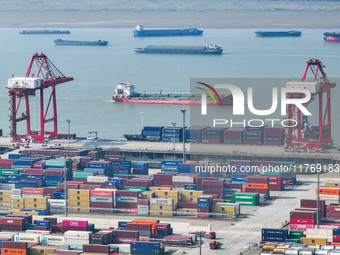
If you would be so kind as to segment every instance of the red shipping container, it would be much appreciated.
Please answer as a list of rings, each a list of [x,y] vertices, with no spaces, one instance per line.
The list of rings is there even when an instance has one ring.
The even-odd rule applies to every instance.
[[[104,245],[88,244],[84,244],[83,247],[83,252],[87,252],[102,253],[110,253],[110,246],[108,245]]]
[[[111,241],[113,244],[117,243],[115,244],[124,243],[128,243],[128,244],[132,242],[138,241],[140,239],[136,238],[129,238],[117,237],[113,237]]]
[[[116,192],[116,196],[119,197],[119,196],[124,197],[139,197],[139,192],[137,191],[133,191],[121,190],[117,190]]]
[[[269,167],[267,166],[272,166],[274,165],[274,161],[266,161],[254,160],[252,164],[254,166],[265,166]]]
[[[102,190],[91,190],[91,196],[100,197],[113,197],[114,193],[114,191],[106,190],[108,191]]]
[[[92,202],[91,200],[90,205],[91,207],[100,208],[112,208],[114,207],[114,203],[112,202]]]
[[[116,207],[119,208],[133,209],[137,209],[137,203],[123,202],[116,202]]]
[[[29,194],[44,195],[45,188],[22,188],[22,194]]]
[[[133,238],[137,238],[139,237],[139,233],[138,231],[130,230],[112,230],[112,238],[116,237]]]
[[[2,241],[1,246],[1,248],[5,248],[20,249],[26,249],[28,248],[28,244],[27,242],[7,241]]]
[[[43,173],[44,176],[63,176],[64,174],[64,172],[63,171],[55,170],[44,170]]]
[[[326,212],[339,212],[340,214],[340,206],[326,206]]]
[[[269,178],[265,176],[250,176],[246,177],[246,183],[259,183],[268,184],[269,182]]]
[[[280,191],[284,190],[283,184],[282,186],[280,185],[281,186],[275,185],[276,186],[270,185],[269,188],[270,191]]]
[[[333,242],[340,242],[340,235],[333,235]]]
[[[315,221],[316,217],[316,212],[314,211],[301,211],[295,210],[290,212],[290,218],[299,218],[310,219],[314,219]]]
[[[40,174],[42,175],[44,170],[42,169],[23,169],[23,173],[28,174]]]
[[[179,202],[178,204],[178,208],[184,208],[197,209],[197,203],[189,202]]]
[[[248,145],[262,145],[262,141],[247,140],[243,140],[243,144]]]
[[[25,219],[24,218],[14,217],[1,217],[0,220],[0,224],[3,225],[13,225],[20,226],[24,225],[25,221]]]
[[[306,207],[307,208],[317,208],[317,200],[315,199],[301,199],[300,202],[300,207],[302,208]],[[325,207],[325,200],[319,200],[319,206],[321,209]]]
[[[171,225],[159,223],[155,225],[155,230],[169,230],[170,226]]]
[[[329,218],[339,218],[340,220],[340,212],[326,212],[326,217]]]
[[[315,224],[315,220],[314,219],[310,219],[296,218],[290,218],[290,223],[295,224],[313,224],[313,225]]]
[[[150,205],[150,200],[148,199],[139,199],[138,198],[137,205]]]
[[[150,231],[151,233],[152,229],[152,224],[148,224],[134,223],[127,223],[126,225],[126,229],[129,230],[141,230]]]
[[[283,142],[277,141],[264,141],[263,143],[264,145],[275,146],[280,146],[284,143]]]
[[[0,159],[0,164],[8,165],[12,166],[10,165],[13,165],[14,160],[12,159]]]
[[[218,202],[219,203],[224,203],[224,199],[213,199],[213,205],[216,206]],[[242,185],[242,184],[241,183],[241,185]]]

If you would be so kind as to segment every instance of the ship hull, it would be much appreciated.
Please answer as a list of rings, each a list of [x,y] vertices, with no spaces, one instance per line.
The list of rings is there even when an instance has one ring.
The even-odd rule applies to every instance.
[[[255,36],[262,37],[299,37],[301,36],[301,32],[299,31],[258,31],[254,33],[257,35]]]
[[[199,99],[174,99],[154,98],[150,99],[144,98],[123,97],[125,98],[119,97],[113,97],[113,101],[115,102],[126,103],[135,103],[154,104],[158,104],[179,105],[201,105],[201,100]],[[233,99],[230,95],[226,97],[221,99],[222,103],[222,105],[232,105],[233,103]],[[207,100],[207,105],[215,105],[215,102],[212,100]]]
[[[56,40],[54,41],[55,45],[62,45],[79,46],[107,46],[108,42],[106,41],[74,41],[60,40]]]
[[[340,37],[330,36],[326,37],[324,37],[324,40],[328,42],[340,42]]]
[[[188,29],[186,30],[144,30],[140,31],[134,30],[133,32],[135,37],[144,37],[171,36],[198,36],[203,34],[203,31],[201,30],[197,30],[193,31],[193,30]]]

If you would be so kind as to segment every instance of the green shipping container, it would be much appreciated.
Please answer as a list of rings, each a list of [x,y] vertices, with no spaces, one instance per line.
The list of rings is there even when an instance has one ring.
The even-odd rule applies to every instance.
[[[233,203],[233,200],[225,200],[225,203]]]
[[[243,187],[244,185],[245,187],[245,183],[247,182],[243,181],[232,181],[232,183],[241,183]]]
[[[140,195],[143,191],[144,192],[148,190],[147,189],[146,187],[137,187],[131,186],[127,186],[123,189],[130,191],[138,191]]]
[[[241,205],[248,205],[255,206],[259,204],[258,201],[249,201],[239,200],[235,201],[234,199],[234,202],[237,202]]]
[[[0,169],[0,176],[2,176],[4,174],[19,174],[20,172],[19,170],[15,169]]]
[[[265,170],[261,169],[261,175],[268,175],[281,176],[282,172],[281,170],[267,170],[269,169]]]
[[[259,199],[259,195],[256,193],[235,193],[233,194],[233,198],[234,202],[236,200],[257,200]]]
[[[46,162],[46,166],[51,167],[64,167],[64,162],[65,164],[64,160],[47,160]]]
[[[74,172],[74,178],[87,178],[89,176],[94,176],[94,173],[80,172]]]
[[[303,231],[301,230],[291,230],[288,238],[291,239],[301,239],[299,238],[304,237]]]

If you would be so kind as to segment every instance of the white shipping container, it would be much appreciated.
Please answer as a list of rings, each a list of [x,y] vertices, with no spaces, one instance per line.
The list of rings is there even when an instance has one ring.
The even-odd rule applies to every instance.
[[[11,195],[21,195],[22,194],[22,190],[20,189],[12,189],[11,191]]]
[[[41,235],[35,234],[28,233],[30,234],[23,233],[19,233],[21,234],[15,235],[13,240],[15,241],[24,242],[40,242],[41,238]]]
[[[2,238],[7,239],[5,238],[9,239],[13,239],[14,235],[19,234],[17,233],[12,233],[4,232],[0,232],[0,238]]]
[[[42,242],[45,243],[63,243],[65,242],[65,238],[64,235],[53,235],[47,234],[49,235],[43,235],[42,238]]]
[[[116,197],[116,201],[119,202],[124,202],[137,203],[138,198],[136,197]]]
[[[48,199],[48,203],[51,205],[61,206],[65,206],[65,200],[63,199]]]
[[[42,194],[22,194],[22,198],[29,197],[44,197],[44,195]]]
[[[108,181],[108,177],[104,176],[88,176],[87,178],[87,182],[99,182],[106,183],[104,182]]]
[[[323,194],[319,194],[320,199],[329,200],[336,200],[336,202],[340,202],[339,201],[340,196],[338,195],[331,195]]]
[[[65,238],[65,245],[70,245],[70,246],[74,245],[78,245],[89,244],[90,240],[89,242],[89,239],[83,239],[69,238]]]
[[[92,234],[92,232],[90,231],[77,231],[69,230],[64,233],[65,240],[68,239],[81,239],[85,240],[89,239]]]
[[[329,255],[328,250],[324,250],[316,249],[314,255],[328,255],[328,253]]]
[[[334,245],[321,245],[320,249],[321,248],[323,250],[333,250],[334,249]]]
[[[181,182],[190,183],[194,183],[194,177],[186,176],[173,176],[172,179],[173,182]]]
[[[63,244],[59,243],[49,243],[48,246],[53,246],[57,248],[55,249],[62,251],[62,250],[66,251],[70,249],[70,246],[68,245]],[[42,245],[46,245],[48,244],[44,244]]]
[[[137,207],[138,211],[139,209],[144,210],[149,210],[149,206],[147,205],[138,205]]]
[[[15,195],[11,194],[11,199],[23,198],[22,197],[21,195]]]
[[[333,230],[331,229],[306,229],[306,237],[313,238],[332,238],[333,236]]]
[[[90,201],[93,202],[106,202],[111,203],[113,202],[113,198],[111,197],[100,197],[96,196],[98,197],[90,197]]]
[[[51,231],[43,230],[26,230],[25,233],[28,233],[42,235],[46,235],[51,233]]]
[[[169,199],[155,198],[151,198],[150,200],[150,204],[155,205],[173,205],[174,202],[173,199]]]
[[[299,255],[299,250],[291,249],[286,249],[285,252],[285,254],[290,255]]]

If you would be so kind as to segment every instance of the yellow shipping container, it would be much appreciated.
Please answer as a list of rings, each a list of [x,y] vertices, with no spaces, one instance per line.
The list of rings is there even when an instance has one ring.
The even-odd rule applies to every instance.
[[[4,197],[0,197],[0,203],[11,203],[11,197],[9,196],[10,197],[2,196]]]
[[[24,198],[16,198],[12,200],[12,203],[15,204],[23,204],[24,206]]]
[[[68,211],[71,212],[85,213],[89,213],[90,211],[90,209],[76,208],[69,208]]]
[[[79,207],[90,207],[90,201],[76,201],[68,200],[68,206]]]
[[[191,197],[196,197],[201,196],[203,195],[203,191],[186,190],[185,190],[181,190],[183,191],[180,191],[180,195],[182,196]]]
[[[82,156],[75,156],[70,158],[72,162],[76,163],[80,163],[81,161]]]
[[[212,208],[212,212],[221,213],[236,213],[236,207],[234,206],[213,206]]]
[[[146,191],[142,193],[141,194],[141,198],[144,199],[150,199],[155,197],[155,192],[153,191]]]
[[[23,211],[19,210],[21,211],[12,211],[12,214],[19,215],[39,215],[39,212],[31,211]]]
[[[45,204],[49,203],[48,202],[48,198],[50,197],[25,197],[24,200],[25,205],[27,203]]]
[[[56,247],[54,246],[35,245],[35,246],[29,248],[29,255],[48,255],[53,252],[56,251]]]
[[[180,202],[190,202],[197,203],[198,201],[198,197],[192,197],[184,196],[180,196]]]
[[[313,244],[326,245],[327,243],[327,238],[313,238],[301,237],[300,240],[300,242],[307,244]]]
[[[172,211],[174,210],[174,206],[172,205],[150,205],[150,210],[157,210],[168,211]]]
[[[337,186],[335,187],[340,186],[340,182],[327,182],[326,181],[325,186]]]
[[[273,251],[275,254],[285,254],[285,249],[283,248],[274,248]]]
[[[160,211],[159,212],[155,211],[154,212],[150,212],[150,215],[153,216],[159,216],[172,217],[173,215],[173,213],[166,212]]]
[[[0,190],[0,197],[11,197],[11,193],[10,190]]]
[[[26,203],[25,201],[24,208],[31,209],[46,209],[48,208],[48,204],[44,203],[46,204],[34,203]]]
[[[24,209],[24,204],[21,204],[13,203],[12,208],[15,209]]]
[[[273,251],[275,249],[275,245],[264,245],[262,249],[266,251]]]
[[[90,197],[88,196],[68,196],[68,201],[73,201],[84,202],[88,202],[90,201]]]
[[[174,197],[179,196],[179,192],[178,191],[164,190],[156,190],[155,193],[155,197],[157,198],[161,197],[160,198],[167,196],[169,196]]]
[[[197,209],[185,208],[181,208],[176,210],[176,215],[180,216],[184,216],[197,217]]]
[[[149,190],[152,191],[162,190],[166,190],[170,191],[171,189],[171,187],[149,187]]]
[[[68,197],[73,196],[86,196],[90,197],[90,190],[80,189],[69,189],[68,192]]]

